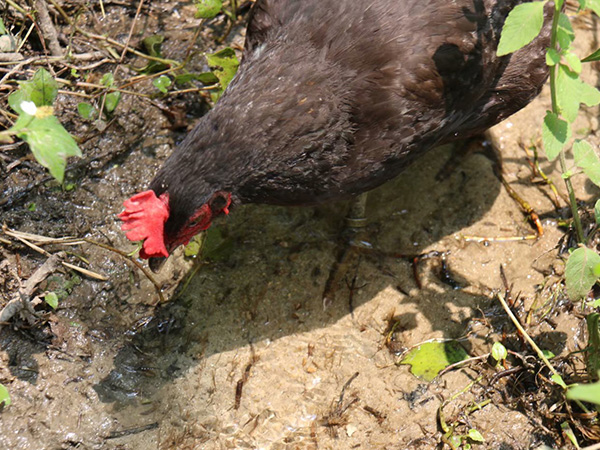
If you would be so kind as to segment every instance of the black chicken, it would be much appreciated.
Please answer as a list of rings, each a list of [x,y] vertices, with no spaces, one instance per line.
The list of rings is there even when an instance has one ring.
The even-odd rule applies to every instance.
[[[124,203],[126,210],[119,216],[130,240],[144,240],[141,257],[166,257],[176,246],[187,243],[197,232],[207,229],[215,216],[229,212],[228,207],[243,203],[263,203],[283,205],[307,205],[351,197],[372,189],[393,178],[427,150],[436,145],[478,134],[526,106],[539,92],[547,76],[544,51],[549,45],[549,19],[538,39],[510,56],[496,57],[501,28],[510,10],[522,0],[258,0],[251,11],[242,63],[237,74],[216,106],[203,118],[168,159],[151,184],[150,190],[136,195]],[[547,4],[547,16],[553,6]]]

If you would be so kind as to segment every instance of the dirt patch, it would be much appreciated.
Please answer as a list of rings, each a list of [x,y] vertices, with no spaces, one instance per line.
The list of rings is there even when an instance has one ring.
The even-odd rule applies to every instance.
[[[65,268],[47,280],[41,289],[65,293],[56,310],[40,307],[35,322],[18,318],[0,330],[0,381],[10,392],[13,404],[0,412],[0,446],[9,449],[99,448],[103,449],[270,448],[274,449],[433,448],[446,440],[440,427],[439,408],[445,400],[444,417],[461,435],[474,428],[486,438],[482,448],[523,449],[542,445],[566,445],[559,429],[560,396],[543,377],[547,376],[516,333],[494,296],[505,289],[501,268],[515,300],[515,311],[539,345],[578,368],[570,355],[586,346],[585,323],[560,290],[563,263],[558,253],[565,234],[557,222],[567,211],[555,209],[550,190],[532,177],[528,156],[518,143],[536,141],[550,97],[547,89],[529,107],[491,130],[501,151],[506,179],[540,214],[545,231],[541,238],[529,240],[494,240],[532,235],[533,231],[522,212],[495,176],[492,161],[479,153],[467,158],[442,182],[435,178],[453,152],[450,146],[433,150],[397,179],[376,190],[368,199],[369,225],[364,235],[376,250],[357,256],[327,309],[323,307],[323,290],[341,244],[339,237],[347,204],[336,204],[313,208],[245,206],[215,225],[218,247],[208,260],[185,260],[179,251],[157,278],[168,301],[161,305],[153,284],[116,254],[88,243],[70,249],[110,280],[95,281]],[[172,111],[179,111],[190,123],[207,108],[196,93],[156,99],[125,95],[106,131],[101,132],[75,115],[77,99],[65,92],[58,100],[61,122],[83,139],[84,163],[73,162],[67,177],[76,189],[65,190],[49,179],[24,146],[2,149],[2,221],[13,229],[52,237],[83,236],[128,251],[134,247],[123,238],[117,218],[123,200],[145,187],[185,130],[173,131]],[[458,339],[472,356],[487,355],[494,341],[502,341],[516,354],[518,371],[495,378],[498,372],[483,359],[426,383],[411,374],[408,366],[396,364],[400,352],[431,338]],[[148,34],[165,34],[164,54],[181,61],[187,53],[212,48],[225,27],[218,19],[194,42],[196,21],[190,4],[166,1],[144,6],[132,33],[132,47]],[[80,14],[82,28],[126,39],[135,16],[137,2],[105,2],[105,17],[97,7],[86,9],[77,2],[61,2],[67,12]],[[15,240],[2,236],[0,274],[6,302],[46,258]],[[576,124],[594,145],[598,145],[596,111],[587,111]],[[582,55],[594,47],[595,35],[589,20],[581,20],[578,38]],[[579,200],[589,203],[599,195],[598,189],[576,177]],[[76,35],[72,43],[78,52],[94,51],[99,44]],[[144,61],[133,58],[120,68],[120,79],[131,77]],[[542,169],[564,190],[557,166],[542,159]],[[107,64],[87,71],[96,78],[116,67]],[[203,71],[203,57],[192,58],[190,70]],[[152,91],[149,80],[134,87],[141,93]],[[415,266],[414,255],[438,253]],[[235,46],[242,42],[239,30],[229,35]],[[71,35],[66,25],[58,37]]]

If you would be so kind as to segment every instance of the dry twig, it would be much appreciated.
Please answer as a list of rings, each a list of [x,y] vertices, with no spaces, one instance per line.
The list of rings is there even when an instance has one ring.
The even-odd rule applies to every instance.
[[[38,285],[49,275],[55,272],[58,268],[61,262],[61,258],[65,256],[65,252],[58,252],[47,259],[42,266],[38,268],[19,290],[15,297],[7,303],[0,313],[0,327],[21,311],[26,310],[33,314],[34,312],[31,297],[36,290]]]

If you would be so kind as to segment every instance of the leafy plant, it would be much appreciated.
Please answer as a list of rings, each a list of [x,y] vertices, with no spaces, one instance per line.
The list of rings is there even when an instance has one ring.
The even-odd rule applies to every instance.
[[[121,93],[115,89],[114,75],[110,72],[104,74],[100,80],[100,84],[106,87],[102,97],[103,111],[106,115],[110,116],[119,104],[121,97]],[[97,125],[103,123],[99,109],[95,106],[87,102],[80,102],[77,106],[77,110],[82,117],[87,120],[97,120]]]
[[[544,149],[549,160],[559,159],[561,169],[568,193],[574,228],[579,242],[584,245],[585,238],[577,208],[577,203],[571,179],[575,174],[582,172],[595,184],[600,186],[600,158],[590,143],[583,139],[576,139],[572,146],[575,165],[568,168],[565,155],[565,149],[573,133],[572,128],[581,104],[592,106],[600,104],[600,91],[580,79],[583,61],[588,62],[600,58],[599,50],[582,60],[571,50],[575,35],[568,16],[562,10],[564,0],[555,0],[552,22],[551,45],[547,52],[546,61],[550,69],[550,80],[552,109],[546,113],[542,127],[542,138]],[[542,27],[544,18],[544,7],[548,0],[520,4],[513,9],[506,19],[497,53],[503,55],[513,52],[528,44],[538,35]],[[581,246],[570,254],[565,275],[568,295],[574,300],[584,298],[600,276],[600,256],[594,251]],[[596,14],[600,14],[600,0],[579,0],[580,9],[591,8]]]
[[[573,300],[584,299],[600,277],[600,254],[585,246],[586,239],[578,212],[576,198],[571,179],[575,174],[584,173],[595,185],[600,186],[600,158],[590,143],[584,139],[576,139],[572,145],[574,166],[568,167],[565,152],[573,133],[572,127],[581,105],[594,106],[600,104],[600,91],[580,79],[582,63],[600,60],[600,49],[582,60],[571,50],[575,35],[568,16],[562,11],[564,0],[555,0],[552,20],[551,43],[546,55],[546,62],[550,69],[550,81],[552,108],[547,112],[542,124],[542,140],[546,155],[550,161],[558,158],[568,194],[573,221],[579,247],[571,252],[568,258],[565,271],[565,282],[568,295]],[[508,54],[528,44],[538,35],[543,24],[544,7],[548,0],[520,4],[512,10],[505,23],[498,49],[498,55]],[[599,327],[600,316],[594,312],[586,317],[589,339],[586,361],[589,375],[594,379],[598,380],[600,338]],[[584,401],[600,405],[600,382],[595,384],[569,386],[565,397],[578,403],[582,410],[587,411],[580,401]],[[600,0],[579,0],[580,10],[588,8],[600,17]],[[564,434],[579,448],[575,435],[568,422],[561,424]],[[600,200],[594,207],[596,226],[600,225]],[[556,372],[551,379],[558,380]]]
[[[160,77],[156,78],[153,80],[153,84],[158,90],[164,94],[168,93],[167,92],[167,89],[172,83],[171,79],[165,75],[161,75]]]
[[[216,77],[220,85],[219,89],[212,94],[213,101],[216,101],[223,93],[235,75],[239,66],[239,62],[235,54],[235,51],[231,48],[227,47],[212,54],[206,54],[206,58],[209,66],[213,68],[213,73]]]
[[[117,91],[111,91],[106,93],[104,104],[104,108],[107,113],[112,113],[116,108],[119,102],[121,97],[121,93]],[[105,73],[101,79],[101,83],[109,89],[114,87],[114,77],[112,73]]]
[[[494,342],[493,346],[492,347],[491,354],[492,358],[496,361],[497,366],[501,365],[503,361],[507,358],[508,354],[507,350],[505,346],[499,342]]]
[[[11,108],[19,115],[13,126],[7,130],[0,132],[0,141],[12,142],[13,135],[27,142],[36,160],[50,171],[51,175],[60,182],[63,182],[67,158],[71,156],[82,157],[81,152],[75,141],[53,114],[53,104],[58,92],[58,85],[49,72],[42,68],[37,71],[30,81],[20,81],[18,90],[9,95],[8,102]]]

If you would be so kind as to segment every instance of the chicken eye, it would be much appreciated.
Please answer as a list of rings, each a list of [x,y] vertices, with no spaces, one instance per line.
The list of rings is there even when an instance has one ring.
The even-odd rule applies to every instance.
[[[209,203],[212,210],[215,211],[219,211],[226,207],[227,201],[225,197],[221,195],[217,195],[211,199]]]

